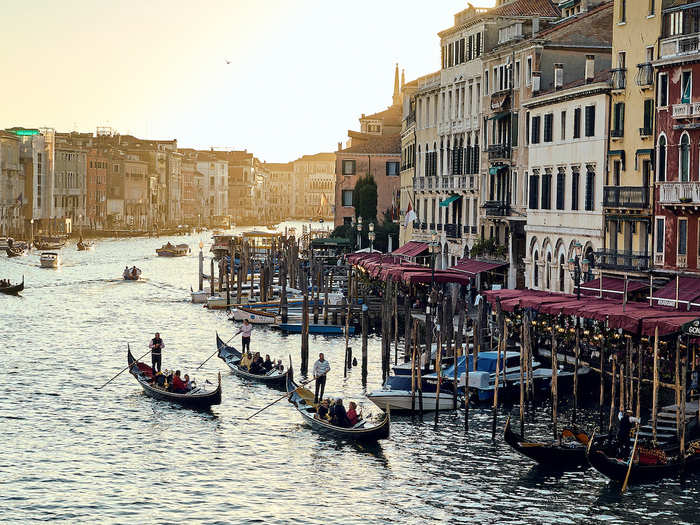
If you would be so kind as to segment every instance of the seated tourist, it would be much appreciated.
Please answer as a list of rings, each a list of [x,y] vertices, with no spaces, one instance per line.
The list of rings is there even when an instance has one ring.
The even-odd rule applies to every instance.
[[[329,404],[329,403],[328,399],[324,399],[319,405],[318,404],[316,417],[317,419],[328,420]]]
[[[185,383],[182,379],[180,370],[177,370],[174,375],[172,379],[172,391],[176,393],[186,393]]]
[[[360,418],[356,412],[357,406],[355,402],[351,401],[346,415],[350,426],[352,427],[357,424]]]
[[[265,359],[263,363],[263,367],[266,373],[271,371],[273,367],[273,364],[269,355],[267,353]]]
[[[195,383],[194,379],[191,380],[188,374],[185,374],[184,376],[185,390],[188,392],[194,388],[194,383]]]
[[[154,378],[154,382],[157,387],[163,388],[165,387],[166,379],[165,375],[161,372],[157,372]]]
[[[264,374],[265,372],[263,359],[259,354],[259,352],[256,352],[255,356],[252,363],[251,363],[249,371],[253,374]]]
[[[251,352],[247,352],[245,353],[244,353],[240,361],[239,365],[242,369],[247,370],[249,369],[252,362],[252,357],[250,353]]]
[[[275,369],[281,373],[284,371],[284,366],[281,359],[278,359],[276,364],[274,367]]]
[[[331,417],[331,424],[342,427],[346,427],[350,426],[348,420],[346,411],[341,398],[337,398],[334,404]]]

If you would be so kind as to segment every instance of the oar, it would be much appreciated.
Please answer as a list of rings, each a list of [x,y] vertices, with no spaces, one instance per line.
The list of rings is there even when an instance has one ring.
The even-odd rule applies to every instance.
[[[630,458],[629,459],[629,463],[626,476],[621,490],[621,495],[625,492],[627,487],[632,465],[636,450],[637,446],[639,429],[639,424],[637,424],[635,440]]]
[[[194,370],[196,370],[200,369],[204,364],[216,354],[220,351],[219,350],[217,347],[217,350],[212,354],[202,363]],[[224,343],[224,345],[226,345],[239,333],[237,333]]]
[[[101,389],[112,381],[131,366],[132,365],[127,365],[127,367],[126,367],[108,381],[101,386],[96,389]],[[138,362],[151,352],[150,348],[149,351],[144,354],[136,360]]]
[[[294,392],[300,388],[313,382],[318,379],[318,377],[311,380],[301,384],[297,386],[295,390],[288,392],[279,398],[260,409],[250,416],[245,419],[249,420],[256,415],[270,407],[283,399],[287,398]],[[323,376],[318,376],[321,377]]]

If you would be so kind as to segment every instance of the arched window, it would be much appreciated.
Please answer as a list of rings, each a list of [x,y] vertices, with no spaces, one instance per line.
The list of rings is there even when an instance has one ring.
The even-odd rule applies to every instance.
[[[560,253],[559,263],[560,267],[559,268],[559,290],[560,292],[564,292],[565,273],[564,260],[564,255]]]
[[[538,258],[538,254],[537,250],[534,254],[533,259],[533,278],[534,288],[538,288],[539,286],[539,279]]]
[[[546,274],[546,288],[548,291],[551,287],[551,280],[550,276],[551,272],[551,265],[552,257],[551,253],[548,253],[546,259],[546,266],[545,270]]]
[[[689,182],[690,146],[690,141],[688,133],[684,133],[681,138],[679,149],[679,153],[680,157],[679,162],[679,180],[682,182]]]
[[[666,147],[667,143],[665,135],[660,135],[658,143],[658,157],[657,180],[659,182],[664,182],[666,179],[667,157],[667,149]]]

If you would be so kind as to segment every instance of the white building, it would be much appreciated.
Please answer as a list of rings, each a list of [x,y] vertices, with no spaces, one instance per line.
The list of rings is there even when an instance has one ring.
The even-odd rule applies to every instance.
[[[203,177],[205,204],[204,212],[208,218],[219,216],[228,215],[228,161],[218,159],[213,155],[208,159],[204,158],[207,154],[200,154],[196,163],[196,171],[201,173]]]
[[[555,89],[522,102],[523,109],[529,113],[529,132],[528,167],[524,179],[524,191],[528,198],[526,233],[525,284],[527,288],[571,293],[575,290],[568,268],[569,259],[575,256],[575,245],[580,242],[585,259],[593,260],[592,253],[603,247],[603,190],[607,151],[609,96],[608,72],[600,74],[587,82],[582,79],[563,86],[556,80],[565,78],[562,72],[555,72]],[[563,68],[562,64],[555,64],[555,69]]]

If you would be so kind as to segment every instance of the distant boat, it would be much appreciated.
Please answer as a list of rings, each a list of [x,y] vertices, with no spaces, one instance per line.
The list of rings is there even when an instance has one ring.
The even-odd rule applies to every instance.
[[[199,291],[194,291],[191,286],[191,297],[192,303],[199,304],[206,304],[209,296],[209,292],[203,290]]]
[[[276,323],[278,319],[275,314],[239,307],[233,308],[231,317],[233,320],[240,321],[248,320],[252,324],[268,325]]]
[[[6,251],[8,257],[16,257],[20,256],[27,255],[28,251],[29,251],[30,247],[27,243],[23,242],[13,242],[12,244],[7,246]]]
[[[95,246],[94,242],[79,240],[77,244],[77,250],[80,251],[84,251],[93,250]]]
[[[370,392],[367,396],[373,403],[384,410],[390,409],[393,411],[411,411],[413,403],[412,399],[411,380],[411,376],[401,375],[397,375],[389,377],[381,389]],[[422,391],[422,403],[424,411],[435,411],[438,404],[435,385],[428,385],[424,381]],[[439,401],[439,410],[454,410],[454,405],[453,392],[450,386],[446,391],[443,387]],[[415,399],[415,410],[419,410],[419,400],[418,393],[416,390]]]
[[[158,256],[171,257],[180,257],[188,255],[190,253],[190,249],[188,245],[183,243],[183,244],[174,245],[169,242],[160,248],[155,250]]]
[[[58,237],[45,237],[41,238],[34,239],[34,246],[39,250],[59,250],[65,245],[66,241],[64,238]]]
[[[11,295],[16,295],[24,289],[24,275],[21,283],[14,285],[0,286],[0,293]]]
[[[345,327],[337,325],[309,324],[309,334],[332,335],[343,335],[345,332]],[[302,324],[292,323],[282,323],[277,326],[283,331],[289,333],[302,333]],[[349,335],[353,335],[355,331],[354,325],[349,327]]]
[[[61,262],[61,258],[59,254],[55,252],[43,252],[40,257],[40,266],[43,268],[58,268]]]
[[[123,278],[124,280],[133,281],[139,280],[140,277],[142,273],[142,271],[138,268],[134,266],[130,269],[125,269],[125,270],[123,274]]]

